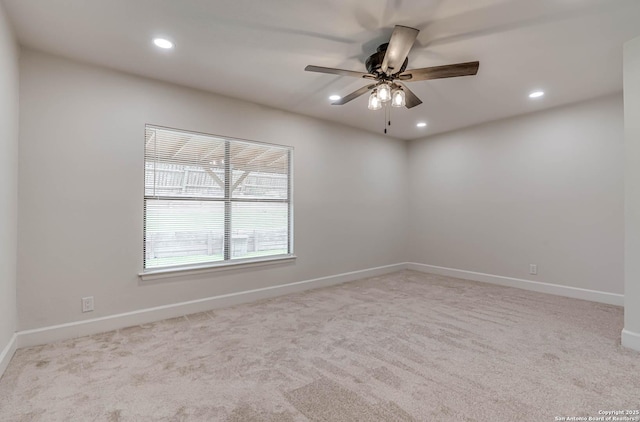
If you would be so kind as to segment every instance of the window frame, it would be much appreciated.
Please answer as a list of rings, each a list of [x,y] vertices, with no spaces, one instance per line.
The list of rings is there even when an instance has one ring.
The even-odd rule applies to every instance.
[[[149,124],[145,124],[144,131],[156,129],[215,138],[224,141],[224,197],[194,196],[146,195],[146,143],[143,149],[143,206],[142,271],[138,274],[143,280],[201,273],[243,267],[249,267],[269,265],[294,261],[296,257],[294,253],[294,239],[293,174],[294,168],[293,157],[294,147],[285,145],[244,139]],[[223,255],[223,260],[202,263],[146,268],[146,234],[147,200],[224,202]],[[287,204],[287,253],[246,258],[232,258],[232,208],[234,203],[271,203]],[[287,195],[285,199],[275,198],[233,198],[233,173],[231,151],[231,146],[233,142],[282,148],[287,151],[288,172],[287,177]]]

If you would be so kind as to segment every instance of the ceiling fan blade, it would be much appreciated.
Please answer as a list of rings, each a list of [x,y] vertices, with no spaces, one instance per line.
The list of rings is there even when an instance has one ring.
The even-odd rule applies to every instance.
[[[405,93],[405,100],[406,104],[405,107],[409,109],[419,105],[423,103],[422,102],[406,85],[396,81],[395,84],[399,85]]]
[[[448,65],[424,68],[416,69],[411,70],[398,75],[398,79],[409,82],[465,76],[476,75],[479,68],[479,61],[471,62]]]
[[[376,86],[376,84],[370,84],[372,85],[365,86],[351,93],[332,103],[332,105],[343,105],[352,100],[366,93],[370,90]]]
[[[319,73],[334,74],[344,76],[349,76],[353,77],[364,78],[375,79],[375,76],[367,73],[353,71],[334,68],[330,68],[310,65],[305,67],[305,71],[317,72]]]
[[[398,25],[396,25],[390,40],[383,60],[381,66],[382,71],[389,75],[399,72],[405,60],[417,37],[419,30],[414,28]]]

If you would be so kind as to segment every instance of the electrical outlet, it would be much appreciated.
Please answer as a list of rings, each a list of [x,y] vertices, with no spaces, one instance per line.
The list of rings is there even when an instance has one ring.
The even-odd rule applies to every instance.
[[[530,264],[529,274],[530,273],[532,275],[537,275],[537,264]]]
[[[82,298],[82,312],[90,312],[94,310],[94,300],[93,296],[89,297],[86,297]]]

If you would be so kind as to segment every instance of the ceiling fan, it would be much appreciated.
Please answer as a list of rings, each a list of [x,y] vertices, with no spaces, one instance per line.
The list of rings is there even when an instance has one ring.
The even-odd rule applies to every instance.
[[[370,90],[374,90],[369,99],[369,109],[376,110],[381,108],[383,103],[390,101],[392,106],[399,107],[413,108],[423,102],[402,82],[409,82],[465,76],[476,75],[479,68],[479,61],[423,68],[406,71],[408,63],[408,55],[419,33],[419,29],[396,25],[389,42],[379,46],[376,52],[369,57],[365,63],[368,73],[309,65],[305,67],[305,71],[315,72],[370,79],[372,83],[353,92],[332,103],[332,105],[343,105],[364,94]]]

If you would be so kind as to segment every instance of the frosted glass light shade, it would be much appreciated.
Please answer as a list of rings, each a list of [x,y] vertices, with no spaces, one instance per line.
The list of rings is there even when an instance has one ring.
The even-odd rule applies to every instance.
[[[379,98],[381,102],[386,102],[390,100],[391,100],[391,89],[389,85],[385,83],[382,84],[377,87],[378,94],[378,98]]]
[[[395,107],[402,107],[406,105],[406,102],[405,95],[404,91],[400,89],[397,89],[393,91],[392,96],[392,106]]]
[[[381,109],[382,105],[382,104],[376,92],[377,91],[373,91],[369,98],[368,107],[371,110],[377,110]]]

